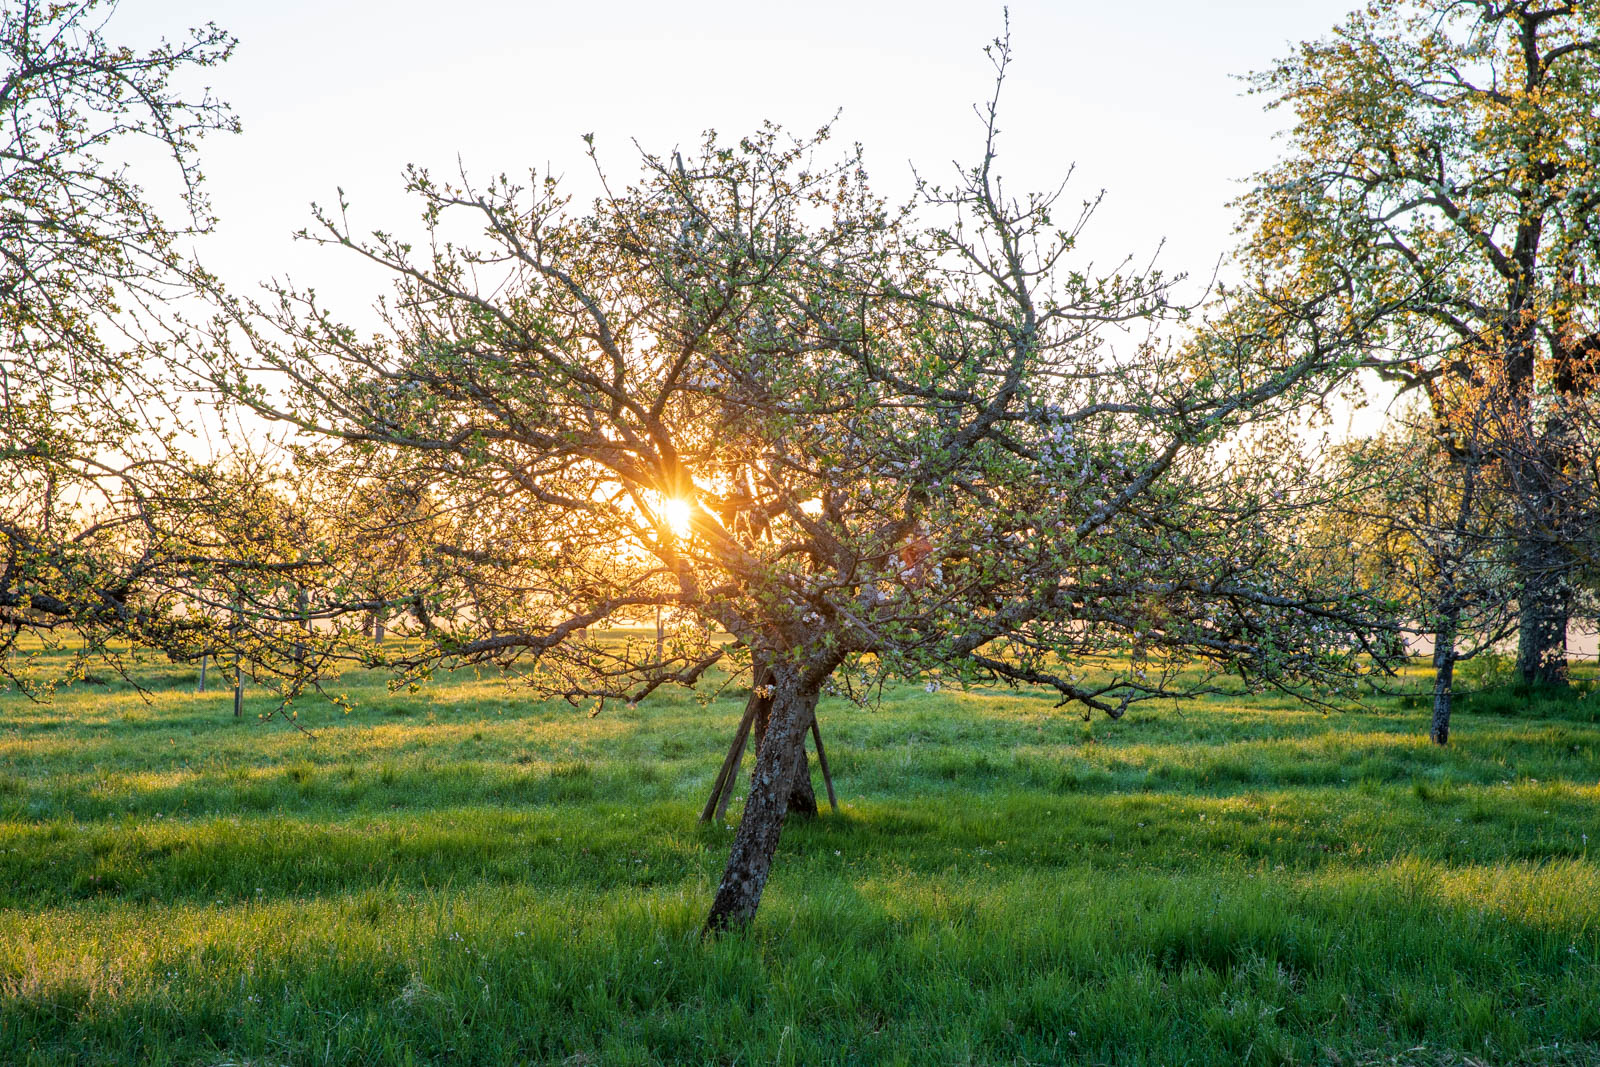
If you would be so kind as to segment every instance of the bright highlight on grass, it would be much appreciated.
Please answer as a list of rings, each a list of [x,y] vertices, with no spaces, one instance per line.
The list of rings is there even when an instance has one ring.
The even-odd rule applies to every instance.
[[[754,936],[701,941],[703,902],[742,802],[717,826],[695,821],[745,698],[709,676],[709,704],[680,689],[593,718],[463,670],[412,693],[390,691],[381,672],[350,672],[340,682],[356,703],[349,718],[311,699],[298,705],[318,740],[253,719],[277,700],[261,686],[247,686],[247,719],[234,720],[228,692],[194,693],[195,669],[143,653],[127,658],[146,695],[107,671],[41,705],[13,692],[0,701],[0,1062],[10,1067],[161,1063],[562,1064],[1133,1064],[1452,1067],[1467,1063],[1589,1067],[1600,1062],[1600,867],[1596,867],[1594,694],[1510,702],[1493,692],[1464,697],[1452,745],[1438,750],[1423,733],[1432,670],[1417,660],[1401,679],[1407,694],[1325,717],[1234,683],[1173,713],[1134,709],[1118,722],[1059,714],[1049,693],[890,686],[872,711],[829,695],[820,710],[844,811],[791,822]],[[594,630],[597,645],[618,649],[630,634]]]

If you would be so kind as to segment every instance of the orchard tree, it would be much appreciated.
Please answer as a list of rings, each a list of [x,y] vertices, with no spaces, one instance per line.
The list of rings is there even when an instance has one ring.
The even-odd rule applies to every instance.
[[[169,507],[203,498],[174,447],[174,426],[155,375],[172,342],[165,306],[210,284],[181,246],[213,225],[196,155],[205,134],[238,129],[228,107],[204,93],[191,94],[174,83],[227,59],[235,41],[212,24],[143,52],[114,43],[104,36],[109,9],[96,2],[60,3],[19,0],[0,9],[0,403],[0,673],[12,676],[14,641],[20,633],[63,633],[103,651],[112,636],[162,643],[172,640],[174,621],[140,592],[147,586],[171,588],[178,577],[169,535],[187,520]],[[155,165],[130,168],[128,157],[154,150]],[[163,183],[153,193],[140,184],[146,177]],[[158,212],[157,201],[171,203],[173,213]]]
[[[448,538],[422,555],[451,567],[416,588],[413,668],[481,661],[517,668],[535,692],[586,702],[641,701],[662,684],[692,685],[714,667],[748,673],[771,702],[739,829],[706,924],[708,932],[746,924],[756,912],[821,695],[901,677],[933,687],[1004,682],[1052,686],[1065,702],[1119,716],[1133,703],[1207,690],[1222,671],[1283,688],[1348,685],[1370,626],[1361,589],[1322,584],[1317,553],[1291,543],[1298,467],[1264,428],[1343,373],[1291,342],[1306,331],[1341,332],[1311,312],[1256,303],[1192,344],[1171,341],[1182,320],[1161,275],[1074,266],[1075,245],[1094,203],[1072,208],[1055,195],[1012,196],[998,177],[995,101],[988,103],[982,154],[947,187],[921,183],[916,203],[892,210],[869,190],[858,149],[830,162],[822,154],[828,131],[794,140],[772,125],[730,144],[710,135],[696,153],[643,157],[639,177],[579,211],[549,178],[476,185],[408,172],[427,233],[422,241],[353,231],[342,201],[310,234],[390,270],[396,291],[378,305],[384,328],[369,337],[345,325],[306,293],[281,288],[261,303],[236,302],[202,358],[208,374],[237,400],[317,441],[330,462],[379,461],[385,476],[420,488],[453,516]],[[671,621],[665,643],[575,641],[582,629],[635,620],[659,607]],[[990,48],[1003,82],[1009,42]]]
[[[1327,39],[1309,43],[1253,79],[1254,89],[1294,115],[1286,156],[1243,199],[1244,260],[1260,287],[1285,302],[1320,301],[1372,323],[1366,365],[1396,384],[1427,397],[1440,441],[1460,434],[1455,394],[1489,389],[1498,424],[1488,457],[1513,500],[1513,577],[1503,594],[1520,608],[1518,670],[1530,682],[1563,683],[1577,559],[1570,550],[1593,517],[1569,492],[1578,463],[1570,409],[1596,388],[1600,334],[1600,5],[1552,0],[1377,0],[1346,19]]]
[[[1445,427],[1427,409],[1403,411],[1380,437],[1346,443],[1333,461],[1352,491],[1326,505],[1324,519],[1334,550],[1348,557],[1357,578],[1387,594],[1408,621],[1409,632],[1431,641],[1434,676],[1429,735],[1437,745],[1448,743],[1455,669],[1460,662],[1488,653],[1517,632],[1517,611],[1507,600],[1515,538],[1506,519],[1509,503],[1504,485],[1496,479],[1494,414],[1481,390],[1474,408],[1466,398],[1458,398],[1454,419]]]
[[[165,638],[156,644],[177,660],[213,657],[235,673],[272,686],[290,698],[332,670],[349,649],[337,623],[354,611],[339,578],[367,546],[356,544],[340,513],[328,514],[328,499],[272,457],[237,447],[220,460],[185,467],[182,478],[183,500],[163,501],[162,514],[182,519],[172,531],[163,530],[155,557],[163,561],[162,581],[145,580],[138,590],[138,603],[166,624]]]

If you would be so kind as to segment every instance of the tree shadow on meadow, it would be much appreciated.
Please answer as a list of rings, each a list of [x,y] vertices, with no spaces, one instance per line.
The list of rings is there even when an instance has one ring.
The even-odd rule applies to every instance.
[[[382,1063],[449,1049],[466,1058],[563,1057],[620,1041],[665,1062],[769,1061],[786,1044],[803,1063],[864,1062],[916,1045],[935,1063],[951,1059],[1112,1062],[1134,1055],[1199,1063],[1245,1063],[1264,1047],[1303,1061],[1331,1050],[1393,1054],[1423,1046],[1509,1061],[1586,1062],[1600,1040],[1600,1007],[1591,995],[1600,957],[1592,916],[1597,880],[1589,865],[1447,866],[1411,860],[1378,871],[1339,866],[1272,877],[1219,872],[989,872],[920,877],[901,868],[858,865],[856,826],[822,820],[801,833],[804,854],[840,844],[834,865],[810,864],[802,877],[780,876],[753,930],[709,944],[696,939],[697,901],[707,887],[645,886],[627,894],[450,885],[425,891],[395,883],[302,906],[290,901],[224,910],[209,930],[179,907],[161,920],[187,934],[129,967],[114,990],[89,990],[66,959],[0,994],[0,1016],[41,1046],[132,1053],[202,1041],[243,1056],[269,1044],[314,1056],[328,1048]],[[1525,1055],[1553,1041],[1569,1046],[1568,1057]]]

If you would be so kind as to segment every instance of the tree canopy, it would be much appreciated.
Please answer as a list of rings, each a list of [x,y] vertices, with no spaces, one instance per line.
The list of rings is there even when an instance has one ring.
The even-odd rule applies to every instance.
[[[168,303],[212,284],[183,248],[184,239],[213,226],[196,153],[205,134],[238,129],[230,110],[207,93],[189,94],[173,80],[226,60],[235,42],[212,24],[143,52],[105,38],[106,11],[97,2],[51,3],[23,0],[0,13],[0,300],[0,637],[0,653],[8,652],[19,632],[62,632],[101,650],[113,634],[162,645],[172,639],[171,617],[158,602],[182,585],[192,548],[175,544],[182,516],[208,495],[173,449],[177,431],[157,377],[175,339]],[[0,654],[0,670],[15,678],[12,656]],[[132,167],[127,160],[144,153],[155,165]]]
[[[426,228],[423,241],[353,231],[343,202],[310,234],[389,269],[395,280],[379,334],[360,336],[307,293],[284,288],[269,302],[235,301],[201,358],[213,382],[256,411],[311,436],[300,463],[371,467],[426,498],[441,520],[413,536],[413,589],[394,598],[412,613],[422,648],[401,658],[415,670],[464,661],[516,666],[537,691],[578,700],[641,700],[661,684],[692,684],[713,666],[769,671],[775,700],[739,834],[708,926],[747,922],[759,900],[807,729],[826,686],[856,691],[886,676],[923,678],[930,685],[1021,681],[1054,687],[1064,700],[1119,716],[1131,702],[1202,691],[1218,670],[1281,686],[1344,684],[1354,677],[1372,625],[1363,589],[1325,574],[1313,545],[1295,542],[1298,470],[1277,441],[1238,438],[1327,389],[1340,368],[1284,342],[1316,317],[1263,305],[1183,344],[1154,326],[1183,326],[1167,277],[1127,270],[1099,273],[1074,265],[1074,246],[1095,205],[1069,206],[1056,194],[1012,196],[997,171],[997,102],[989,102],[980,157],[947,187],[921,182],[916,203],[893,209],[870,191],[860,150],[826,158],[827,131],[795,139],[773,125],[729,144],[711,134],[695,153],[642,157],[640,177],[578,212],[551,179],[442,182],[420,169],[408,176]],[[589,626],[623,623],[661,606],[673,619],[670,642],[603,646],[573,639]],[[1010,44],[997,40],[990,50],[1002,82]]]
[[[1354,13],[1326,39],[1309,43],[1254,78],[1253,87],[1295,118],[1285,157],[1242,200],[1245,259],[1261,288],[1285,303],[1324,304],[1363,326],[1366,365],[1429,402],[1439,441],[1461,437],[1486,403],[1494,417],[1467,434],[1476,438],[1502,488],[1516,576],[1504,592],[1520,606],[1519,669],[1531,681],[1562,682],[1577,557],[1569,550],[1595,522],[1585,469],[1594,442],[1580,430],[1597,381],[1600,171],[1600,10],[1593,5],[1522,0],[1380,0]]]

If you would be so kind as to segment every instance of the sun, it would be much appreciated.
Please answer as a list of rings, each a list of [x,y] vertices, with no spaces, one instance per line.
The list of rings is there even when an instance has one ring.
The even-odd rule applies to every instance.
[[[666,498],[661,505],[661,518],[679,539],[688,539],[692,534],[691,503],[677,498]]]

